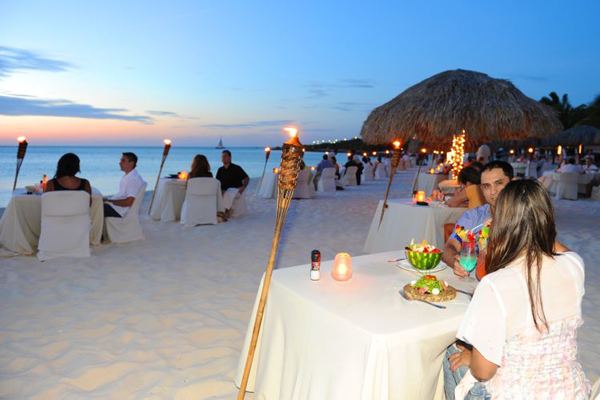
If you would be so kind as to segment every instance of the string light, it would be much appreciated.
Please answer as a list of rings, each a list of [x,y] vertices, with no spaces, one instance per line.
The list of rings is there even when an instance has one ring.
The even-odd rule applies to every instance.
[[[453,136],[452,147],[452,157],[451,161],[452,165],[451,175],[453,180],[457,179],[459,174],[463,167],[464,153],[464,146],[466,139],[466,135],[464,129],[461,134]]]

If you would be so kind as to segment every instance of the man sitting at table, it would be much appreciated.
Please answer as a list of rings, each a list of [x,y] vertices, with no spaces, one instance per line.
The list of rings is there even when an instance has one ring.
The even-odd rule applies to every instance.
[[[136,167],[138,158],[133,152],[123,152],[119,164],[120,168],[125,174],[120,181],[118,194],[104,198],[104,217],[124,217],[131,206],[132,206],[139,191],[145,182],[137,172]]]
[[[216,178],[220,181],[223,194],[223,204],[225,211],[225,216],[229,218],[234,200],[243,194],[249,182],[249,178],[245,171],[239,166],[231,162],[231,152],[228,150],[223,150],[222,155],[222,161],[223,165],[217,170]]]
[[[481,182],[480,187],[487,204],[466,211],[457,221],[456,226],[460,226],[467,230],[475,229],[475,233],[479,232],[486,222],[491,218],[491,214],[497,198],[502,189],[512,180],[514,172],[512,167],[508,162],[496,160],[485,165],[481,173]],[[470,275],[459,263],[462,244],[461,238],[454,231],[446,242],[442,258],[445,263],[453,268],[455,274],[464,277]]]
[[[476,208],[481,206],[486,202],[479,187],[481,181],[480,172],[473,166],[468,166],[461,170],[458,176],[458,181],[461,185],[461,190],[456,191],[454,195],[447,200],[446,203],[449,207],[467,207],[470,209]]]

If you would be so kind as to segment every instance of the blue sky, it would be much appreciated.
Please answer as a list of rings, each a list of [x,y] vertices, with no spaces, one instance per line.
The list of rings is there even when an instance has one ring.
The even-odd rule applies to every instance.
[[[292,122],[300,127],[303,141],[356,136],[371,109],[391,99],[408,87],[436,73],[455,68],[471,69],[513,81],[526,95],[538,99],[549,92],[568,93],[573,104],[588,102],[600,93],[600,23],[600,1],[559,1],[506,2],[446,1],[415,2],[385,1],[376,2],[330,1],[279,2],[271,1],[0,1],[0,144],[12,144],[17,135],[26,134],[37,143],[103,143],[159,144],[163,137],[172,137],[176,144],[211,145],[221,136],[227,145],[258,145],[279,143],[283,126]]]

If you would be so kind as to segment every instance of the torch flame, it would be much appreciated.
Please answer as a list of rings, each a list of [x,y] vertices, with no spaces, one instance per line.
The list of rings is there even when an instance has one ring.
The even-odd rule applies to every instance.
[[[18,142],[21,143],[25,142],[26,141],[26,137],[24,136],[19,136],[17,139]]]
[[[165,145],[171,145],[172,141],[169,139],[164,139],[163,141]]]
[[[528,153],[530,153],[530,154],[534,152],[534,150],[531,146],[529,149],[528,147]]]
[[[294,127],[287,127],[283,129],[283,130],[288,132],[291,138],[296,137],[298,133],[298,129]]]
[[[401,145],[401,142],[398,140],[397,140],[393,142],[393,145],[395,149],[399,149]]]
[[[271,148],[269,147],[265,147],[264,151],[266,152],[270,152],[271,150]]]

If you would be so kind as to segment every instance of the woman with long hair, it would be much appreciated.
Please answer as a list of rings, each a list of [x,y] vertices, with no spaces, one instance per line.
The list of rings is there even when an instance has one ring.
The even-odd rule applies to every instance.
[[[444,368],[447,399],[454,399],[454,389],[450,383],[464,373],[456,391],[457,399],[547,399],[588,399],[590,386],[577,359],[576,331],[582,323],[581,303],[584,292],[584,263],[578,254],[568,251],[561,253],[555,252],[556,230],[552,203],[545,189],[534,180],[511,181],[499,195],[494,212],[486,256],[486,275],[479,284],[456,336],[465,345],[451,346]]]
[[[208,177],[213,177],[213,176],[210,170],[210,165],[206,157],[201,154],[197,154],[193,159],[189,176],[189,178]]]
[[[59,160],[54,178],[48,181],[44,192],[68,190],[80,190],[85,191],[91,195],[91,186],[88,180],[76,176],[80,171],[80,159],[75,153],[65,153]]]

